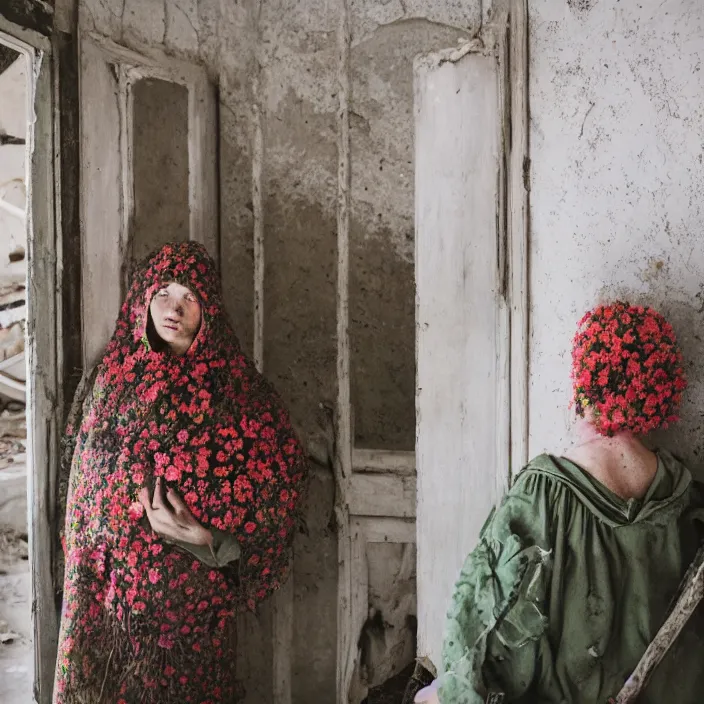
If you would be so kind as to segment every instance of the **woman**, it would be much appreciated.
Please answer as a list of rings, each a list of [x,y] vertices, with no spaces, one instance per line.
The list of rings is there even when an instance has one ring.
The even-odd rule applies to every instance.
[[[243,355],[224,312],[215,267],[202,246],[188,243],[167,245],[136,273],[109,345],[67,430],[65,483],[67,487],[64,598],[54,700],[58,704],[151,704],[232,702],[234,695],[234,612],[240,608],[252,608],[280,585],[287,573],[297,510],[307,471],[302,452],[278,395]]]
[[[444,704],[472,704],[483,702],[491,692],[504,692],[506,704],[601,704],[617,694],[664,620],[682,579],[702,540],[704,497],[685,466],[666,450],[650,451],[639,438],[675,420],[686,382],[673,328],[655,311],[618,302],[591,310],[581,321],[573,346],[574,401],[582,435],[581,442],[564,457],[541,455],[526,467],[482,531],[477,548],[468,556],[457,583],[448,616],[439,691],[422,694],[415,701],[440,701]],[[701,702],[704,689],[704,631],[691,622],[656,672],[640,702],[654,704],[672,700],[682,704]]]

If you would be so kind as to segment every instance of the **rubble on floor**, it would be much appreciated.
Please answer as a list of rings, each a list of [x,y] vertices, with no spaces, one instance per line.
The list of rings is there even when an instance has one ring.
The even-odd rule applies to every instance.
[[[415,664],[411,663],[405,668],[382,684],[376,687],[371,688],[367,697],[362,704],[402,704],[408,683],[414,673]]]
[[[0,414],[0,704],[29,704],[32,700],[33,658],[31,619],[30,614],[31,598],[27,532],[27,476],[26,453],[26,424],[24,404],[5,399],[5,408]]]
[[[0,704],[28,704],[32,701],[33,657],[30,611],[30,577],[28,561],[27,536],[12,529],[0,528]]]

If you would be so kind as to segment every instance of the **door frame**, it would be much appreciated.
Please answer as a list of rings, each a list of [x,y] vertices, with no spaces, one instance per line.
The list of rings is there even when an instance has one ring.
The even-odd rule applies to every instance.
[[[132,89],[135,82],[145,78],[153,78],[183,86],[188,92],[189,238],[206,246],[211,256],[219,263],[218,177],[217,152],[217,100],[215,88],[203,67],[193,63],[173,58],[156,49],[135,51],[94,33],[80,34],[79,68],[81,91],[79,99],[81,161],[80,165],[83,339],[83,357],[88,368],[97,363],[110,336],[129,284],[132,262],[132,243],[131,230],[134,212]]]
[[[58,614],[52,568],[54,550],[55,502],[60,444],[61,398],[61,323],[59,314],[63,283],[60,262],[61,231],[57,224],[57,193],[60,187],[59,151],[55,143],[55,83],[53,79],[54,53],[50,38],[9,21],[0,15],[0,34],[3,42],[26,57],[35,81],[28,81],[28,115],[35,115],[28,131],[27,148],[27,201],[29,206],[27,216],[27,327],[26,331],[27,393],[28,522],[34,658],[34,703],[47,704],[51,701],[58,639]]]
[[[494,226],[496,234],[496,283],[482,303],[497,310],[496,371],[495,461],[489,467],[476,467],[452,457],[445,471],[441,476],[435,470],[438,464],[449,459],[434,451],[429,453],[428,437],[439,430],[428,423],[439,386],[429,371],[434,364],[426,364],[425,374],[418,376],[417,403],[417,440],[427,436],[416,446],[418,469],[418,656],[430,669],[439,667],[442,636],[443,608],[450,596],[447,586],[453,584],[463,561],[437,560],[437,551],[446,558],[453,548],[465,555],[474,546],[481,523],[475,524],[470,531],[465,525],[454,537],[461,543],[452,547],[443,543],[444,522],[448,521],[447,513],[432,526],[440,529],[433,534],[428,528],[437,512],[446,508],[438,494],[453,495],[465,491],[463,510],[467,515],[474,513],[483,521],[488,504],[497,502],[528,460],[529,446],[529,335],[530,331],[529,284],[529,197],[528,0],[507,0],[496,8],[492,21],[484,25],[480,38],[465,45],[417,58],[415,68],[415,80],[429,68],[448,71],[450,64],[458,64],[474,54],[493,57],[496,62],[496,121],[489,125],[497,139],[497,159],[486,179],[492,179],[496,169],[495,210],[482,225],[488,233]],[[417,318],[417,365],[421,367],[419,342],[426,333],[425,328],[430,310],[425,310],[423,319]],[[471,428],[453,429],[453,439],[471,438]],[[418,288],[418,267],[424,253],[416,249],[416,283]],[[477,383],[474,393],[481,399],[481,383]],[[433,359],[441,374],[447,372]],[[420,191],[416,183],[416,206]],[[466,303],[462,299],[457,308],[462,309]],[[450,516],[447,531],[454,516]]]

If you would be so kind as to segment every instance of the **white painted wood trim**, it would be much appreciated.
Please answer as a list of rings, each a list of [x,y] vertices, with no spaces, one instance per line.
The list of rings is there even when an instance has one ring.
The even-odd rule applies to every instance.
[[[61,294],[61,280],[57,267],[55,215],[55,192],[58,154],[54,149],[54,94],[52,88],[52,62],[51,45],[45,37],[22,29],[0,18],[1,41],[25,56],[28,66],[27,115],[32,117],[26,148],[27,180],[27,202],[32,204],[27,213],[28,271],[27,338],[26,345],[26,374],[29,394],[27,400],[28,516],[34,657],[34,703],[39,704],[51,703],[58,638],[58,615],[56,611],[51,556],[54,544],[54,498],[59,452],[58,410],[57,401],[59,394],[58,381],[60,372],[57,350],[60,346],[60,329],[57,325],[57,300]]]
[[[499,445],[507,441],[502,413],[507,411],[506,375],[507,333],[501,279],[496,263],[500,234],[498,216],[501,150],[499,78],[496,50],[488,41],[436,53],[415,61],[416,166],[417,416],[418,655],[439,664],[446,604],[463,560],[474,545],[482,525],[501,494],[501,480],[507,473],[506,450]]]
[[[354,516],[369,516],[407,518],[415,517],[416,511],[416,481],[415,477],[378,474],[354,473],[349,484],[348,502],[350,514]]]
[[[80,135],[81,162],[80,197],[82,257],[82,279],[83,357],[85,368],[91,368],[95,365],[113,331],[122,301],[120,273],[122,265],[121,244],[124,240],[122,212],[122,166],[120,154],[121,124],[118,84],[119,77],[111,69],[107,56],[101,46],[90,38],[81,38],[79,47],[80,55],[81,96]]]
[[[496,466],[493,473],[494,487],[494,496],[501,497],[509,487],[511,472],[511,367],[511,328],[509,294],[509,280],[512,263],[509,250],[508,192],[508,146],[510,142],[511,117],[510,110],[509,50],[508,17],[506,11],[501,11],[496,18],[498,76],[498,122],[499,138],[497,203],[496,204],[499,253],[497,260],[499,289],[497,299],[497,366],[496,379],[497,383],[496,426]]]
[[[35,31],[17,25],[7,20],[4,16],[0,15],[0,31],[3,43],[13,48],[20,47],[29,47],[33,50],[38,50],[44,52],[50,56],[52,52],[52,46],[50,38]],[[22,54],[25,49],[14,49]]]
[[[264,288],[265,264],[263,197],[262,191],[263,185],[263,172],[264,152],[262,119],[260,105],[260,80],[258,67],[253,78],[252,133],[253,148],[252,159],[253,246],[254,268],[254,323],[253,346],[255,364],[263,369],[264,357]]]
[[[219,233],[219,208],[217,130],[217,107],[215,87],[209,82],[206,72],[202,69],[197,77],[187,84],[189,92],[189,121],[188,125],[189,169],[190,240],[203,244],[216,262],[220,262]]]
[[[48,704],[51,698],[58,641],[58,615],[56,609],[51,559],[54,544],[53,521],[55,498],[51,490],[58,472],[59,438],[57,398],[59,373],[56,352],[60,342],[57,327],[57,296],[61,295],[56,267],[57,260],[54,213],[53,100],[51,68],[51,57],[46,53],[41,62],[35,61],[36,86],[29,115],[33,114],[35,102],[43,108],[35,112],[32,141],[32,178],[27,192],[32,204],[28,218],[29,268],[28,323],[28,360],[27,375],[29,387],[28,451],[30,512],[30,534],[32,577],[32,607],[34,622],[35,684],[40,704]]]
[[[353,472],[362,472],[382,473],[387,472],[393,474],[405,476],[415,475],[416,469],[415,451],[394,451],[367,449],[353,448],[352,461]]]
[[[338,74],[339,107],[338,114],[338,188],[337,211],[338,245],[337,298],[337,368],[338,393],[336,408],[338,415],[336,420],[339,461],[339,467],[343,478],[348,480],[352,471],[352,419],[350,385],[349,308],[350,190],[351,173],[350,164],[350,140],[349,107],[350,93],[349,64],[350,42],[349,9],[346,0],[341,0],[342,4],[339,34],[340,63]]]
[[[508,226],[510,254],[510,270],[509,293],[511,312],[511,471],[513,478],[529,460],[529,341],[530,329],[529,278],[529,158],[528,9],[527,0],[512,0],[510,7],[510,56],[511,140],[508,167]]]
[[[121,229],[119,234],[120,300],[123,301],[129,289],[132,259],[132,250],[133,234],[129,226],[134,221],[135,209],[133,157],[134,147],[134,105],[132,87],[134,81],[139,79],[135,70],[128,66],[117,64],[117,99],[120,130],[118,147],[121,167],[121,196],[122,200],[121,215]]]
[[[94,33],[89,33],[90,40],[100,47],[104,54],[119,65],[128,77],[129,86],[139,79],[152,78],[183,85],[188,91],[189,199],[190,216],[189,231],[191,240],[204,244],[213,258],[219,263],[218,190],[217,145],[217,100],[215,88],[210,82],[206,71],[203,67],[176,59],[156,49],[147,49],[141,54]],[[128,114],[131,121],[131,109]],[[125,86],[120,92],[124,94]]]
[[[164,81],[178,83],[186,87],[208,79],[204,68],[196,64],[175,58],[154,47],[146,47],[138,52],[120,45],[108,38],[94,32],[86,32],[81,35],[84,41],[89,40],[99,47],[105,55],[110,57],[113,62],[127,66],[138,71],[140,76],[160,79]]]
[[[134,211],[132,87],[137,80],[153,78],[182,85],[188,90],[189,200],[189,238],[205,245],[215,261],[219,262],[217,132],[217,107],[215,90],[202,67],[175,59],[155,50],[137,53],[99,35],[89,34],[81,37],[81,148],[82,154],[81,201],[82,241],[84,250],[82,300],[84,320],[84,359],[89,366],[96,362],[112,332],[125,292],[132,247],[130,229]]]
[[[377,518],[359,517],[354,520],[361,527],[367,543],[416,543],[416,522],[412,519],[384,518]]]
[[[352,652],[350,659],[351,672],[349,688],[344,701],[350,704],[357,704],[365,699],[368,695],[368,688],[362,678],[360,670],[361,655],[359,645],[359,638],[369,614],[369,569],[367,551],[367,540],[360,522],[353,520],[351,524],[351,573],[353,577],[351,588],[350,611],[350,621],[351,633],[355,635],[350,645]]]
[[[348,699],[342,700],[346,704],[357,704],[368,696],[368,689],[363,681],[359,670],[360,656],[358,641],[369,614],[369,569],[367,547],[370,543],[415,543],[415,522],[392,518],[371,518],[355,517],[350,520],[351,562],[351,571],[354,576],[351,592],[350,607],[350,624],[355,637],[353,642],[354,654]]]
[[[350,157],[350,48],[351,40],[349,0],[339,0],[338,50],[338,131],[337,268],[336,312],[337,324],[337,378],[338,390],[336,404],[336,455],[334,462],[336,485],[336,501],[335,510],[338,528],[338,593],[336,686],[338,704],[348,704],[351,684],[357,659],[357,644],[351,612],[353,597],[352,588],[354,576],[351,566],[353,551],[351,543],[349,509],[347,501],[348,487],[352,471],[352,428],[350,386],[349,309],[350,184],[351,180]]]

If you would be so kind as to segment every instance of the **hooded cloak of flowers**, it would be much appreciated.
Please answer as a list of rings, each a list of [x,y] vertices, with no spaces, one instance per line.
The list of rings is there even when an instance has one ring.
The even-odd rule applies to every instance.
[[[166,245],[137,271],[78,421],[67,428],[67,453],[71,462],[66,505],[64,604],[54,700],[62,704],[94,702],[104,695],[118,704],[185,702],[199,704],[231,700],[234,695],[233,615],[237,609],[252,609],[283,582],[288,572],[299,504],[307,473],[303,452],[279,397],[242,352],[223,308],[215,265],[201,245],[188,243]],[[198,522],[219,534],[236,538],[241,552],[239,561],[214,569],[152,531],[137,497],[141,487],[153,488],[156,477],[179,493]],[[201,326],[189,350],[182,357],[152,348],[148,334],[150,299],[169,281],[189,287],[200,299]]]

